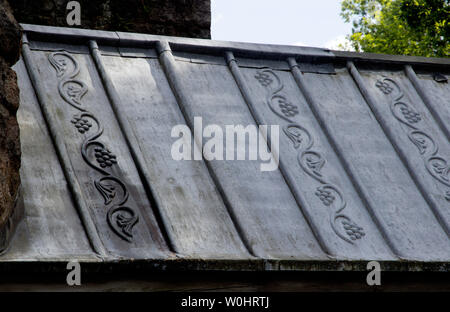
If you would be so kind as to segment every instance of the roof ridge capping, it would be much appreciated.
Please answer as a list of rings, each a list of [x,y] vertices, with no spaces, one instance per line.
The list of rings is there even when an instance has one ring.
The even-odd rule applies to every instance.
[[[86,44],[90,40],[95,40],[101,44],[117,46],[154,48],[157,41],[167,41],[174,50],[203,54],[210,54],[223,55],[224,50],[230,51],[241,57],[257,57],[284,60],[288,57],[304,58],[308,60],[313,59],[323,59],[327,60],[334,59],[358,62],[396,63],[401,64],[436,65],[450,67],[450,58],[443,58],[365,53],[331,50],[322,48],[298,46],[221,41],[206,39],[166,36],[137,33],[109,31],[75,28],[25,24],[21,24],[24,31],[28,36],[30,40],[55,41],[59,42],[80,43]]]
[[[20,24],[30,40],[70,43],[81,43],[85,44],[91,40],[95,40],[102,44],[106,44],[115,46],[130,47],[155,48],[156,42],[162,41],[167,41],[174,50],[180,50],[193,53],[222,55],[224,50],[229,50],[240,56],[263,57],[282,59],[291,56],[299,57],[299,56],[319,58],[332,58],[335,56],[329,50],[320,48],[279,45],[235,42],[219,41],[204,39],[155,35],[139,33],[107,31],[86,29],[25,24]]]

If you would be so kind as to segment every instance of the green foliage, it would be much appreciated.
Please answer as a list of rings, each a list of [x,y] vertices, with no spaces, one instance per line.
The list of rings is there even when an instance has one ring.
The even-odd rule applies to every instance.
[[[450,7],[449,0],[343,0],[341,4],[341,15],[346,22],[353,22],[352,34],[347,37],[352,47],[357,51],[393,54],[445,57],[450,56]]]

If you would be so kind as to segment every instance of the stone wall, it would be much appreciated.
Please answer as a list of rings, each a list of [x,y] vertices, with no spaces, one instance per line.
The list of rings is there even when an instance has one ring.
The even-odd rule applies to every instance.
[[[19,129],[16,117],[16,113],[19,105],[19,90],[17,84],[16,74],[11,68],[19,59],[21,43],[21,31],[19,26],[13,16],[10,8],[6,0],[0,0],[0,110],[0,252],[4,249],[7,243],[14,225],[11,223],[10,219],[14,211],[15,202],[19,190],[20,180],[19,172],[20,164],[20,152]]]
[[[119,31],[124,31],[164,35],[203,38],[210,38],[210,25],[211,21],[210,0],[79,0],[81,7],[81,27],[84,28]],[[21,23],[68,27],[66,20],[66,7],[68,0],[15,0],[11,2],[16,19]]]

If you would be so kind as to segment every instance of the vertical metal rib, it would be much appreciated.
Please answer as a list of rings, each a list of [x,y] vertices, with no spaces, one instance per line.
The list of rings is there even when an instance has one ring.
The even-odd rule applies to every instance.
[[[308,204],[296,190],[294,186],[295,185],[294,181],[295,177],[290,172],[278,155],[274,155],[278,158],[280,170],[285,181],[294,197],[295,200],[312,231],[312,232],[323,251],[329,255],[335,256],[327,246],[325,238],[321,235],[319,230],[313,221],[313,219],[307,210],[302,208]],[[264,124],[264,120],[256,108],[257,105],[250,94],[248,87],[232,52],[227,51],[225,54],[226,61],[230,70],[253,117],[253,118],[258,125]],[[269,147],[271,146],[270,137],[264,137]]]
[[[22,53],[26,67],[39,102],[45,120],[50,132],[51,138],[54,144],[59,159],[61,163],[64,174],[67,181],[81,219],[87,234],[88,238],[93,249],[100,257],[105,258],[109,256],[100,238],[94,221],[89,208],[87,206],[82,194],[82,192],[73,170],[69,156],[68,156],[63,137],[61,132],[56,128],[57,120],[50,111],[44,95],[45,91],[42,85],[37,71],[34,66],[28,41],[27,40],[26,35],[24,35]]]
[[[318,112],[318,106],[308,89],[306,87],[306,83],[295,59],[291,57],[287,59],[292,73],[299,88],[312,112],[321,127],[323,132],[338,158],[347,174],[352,184],[366,208],[374,223],[376,225],[385,241],[391,249],[397,256],[401,256],[402,253],[395,247],[395,245],[387,234],[387,231],[379,221],[376,211],[369,203],[365,194],[360,185],[362,184],[359,178],[353,172],[349,164],[345,158],[343,152],[336,143],[327,126],[326,123]]]
[[[173,93],[175,95],[179,107],[187,124],[193,133],[194,126],[189,120],[189,118],[185,108],[188,104],[185,97],[177,77],[177,73],[175,61],[169,44],[167,41],[157,41],[156,47],[160,62]],[[244,245],[249,253],[255,257],[255,253],[238,221],[237,217],[231,208],[231,204],[218,178],[208,162],[205,162],[207,168],[210,175],[220,194],[232,221]],[[193,142],[198,145],[198,142]],[[203,147],[199,146],[200,149]]]
[[[139,145],[134,133],[126,117],[126,113],[121,102],[113,83],[106,71],[96,40],[90,40],[89,43],[90,52],[95,64],[101,79],[113,111],[117,120],[118,120],[119,126],[124,135],[126,142],[136,166],[145,190],[151,204],[162,234],[170,250],[176,252],[177,251],[173,244],[169,233],[167,230],[168,225],[162,216],[159,207],[161,207],[161,199],[157,197],[151,186],[151,179],[146,168],[145,161],[140,151]]]
[[[375,108],[375,101],[369,93],[359,72],[352,61],[348,61],[347,66],[350,73],[354,79],[361,93],[371,109],[374,115],[381,127],[383,131],[391,143],[395,150],[399,156],[403,164],[406,168],[409,174],[425,200],[430,207],[438,222],[444,230],[449,237],[450,235],[450,226],[446,222],[444,217],[439,210],[438,204],[434,200],[428,193],[425,189],[420,181],[420,178],[411,167],[408,163],[407,157],[395,143],[394,137],[394,133],[387,127],[383,127],[381,116]]]
[[[432,104],[432,101],[422,86],[418,78],[411,65],[405,65],[404,71],[422,100],[425,104],[435,120],[439,126],[445,134],[448,140],[450,141],[450,129],[445,126],[445,122]]]

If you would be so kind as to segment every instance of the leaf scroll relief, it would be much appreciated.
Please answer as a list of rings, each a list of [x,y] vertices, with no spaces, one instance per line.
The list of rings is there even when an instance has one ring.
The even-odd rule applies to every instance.
[[[76,79],[80,71],[79,64],[73,56],[66,52],[62,51],[51,53],[48,57],[50,63],[56,71],[56,75],[58,80],[58,91],[62,99],[78,111],[70,121],[78,133],[84,136],[80,149],[82,157],[86,164],[101,174],[103,176],[94,181],[94,185],[103,199],[104,205],[107,209],[106,218],[109,226],[115,234],[125,241],[132,242],[133,236],[133,227],[139,222],[139,216],[135,209],[128,206],[127,203],[129,196],[126,184],[118,177],[113,175],[110,169],[117,164],[117,157],[99,140],[103,133],[103,127],[97,118],[83,106],[82,98],[88,91],[87,85],[83,81]]]
[[[344,211],[347,205],[345,198],[341,190],[335,185],[329,182],[322,172],[322,168],[326,165],[326,160],[319,151],[314,150],[314,140],[309,130],[293,121],[292,118],[299,114],[299,110],[297,106],[289,101],[288,97],[282,92],[284,87],[278,75],[272,69],[264,69],[257,72],[254,77],[267,92],[266,103],[272,112],[287,123],[283,128],[284,134],[291,140],[293,148],[298,152],[297,158],[301,169],[319,183],[316,188],[315,195],[320,203],[328,209],[330,226],[336,235],[343,240],[351,244],[365,236],[364,229],[352,220]]]
[[[405,98],[404,93],[398,84],[392,79],[384,77],[376,81],[375,85],[381,92],[390,97],[390,110],[393,115],[402,125],[410,141],[417,147],[418,151],[424,162],[424,165],[430,175],[442,185],[444,189],[443,194],[443,198],[450,202],[450,162],[439,154],[439,147],[433,137],[424,130],[422,114],[417,111],[414,106],[409,103]]]

